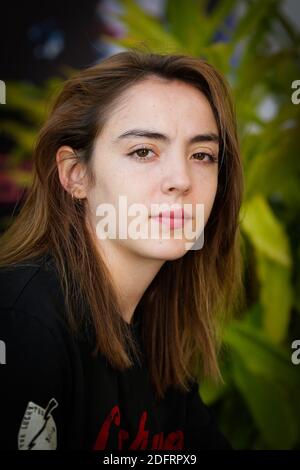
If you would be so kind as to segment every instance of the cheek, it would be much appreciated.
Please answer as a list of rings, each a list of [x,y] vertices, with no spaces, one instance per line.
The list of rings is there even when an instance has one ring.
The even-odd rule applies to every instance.
[[[204,204],[204,210],[205,220],[206,222],[208,218],[212,209],[216,194],[217,191],[218,179],[217,175],[202,181],[197,193],[197,203],[202,204]]]
[[[128,177],[119,169],[108,167],[102,167],[100,173],[99,169],[96,173],[96,178],[94,187],[89,190],[88,197],[88,202],[89,210],[95,219],[97,207],[101,204],[105,203],[113,206],[118,221],[120,210],[123,214],[124,206],[128,209],[132,204],[139,203],[145,203],[145,181],[142,185],[140,179],[133,178],[129,181]]]
[[[118,194],[120,186],[120,176],[116,170],[115,172],[111,165],[103,163],[99,161],[97,165],[96,164],[94,169],[95,181],[95,185],[91,188],[89,196],[90,196],[90,200],[93,205],[94,206],[104,202],[109,202],[114,203],[115,195]],[[101,166],[98,164],[101,163]]]
[[[209,185],[208,192],[208,196],[212,207],[217,191],[218,185],[218,175],[216,174],[212,180]]]

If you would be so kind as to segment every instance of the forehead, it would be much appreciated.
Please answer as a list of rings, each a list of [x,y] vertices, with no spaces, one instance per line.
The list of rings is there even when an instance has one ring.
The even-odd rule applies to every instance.
[[[217,126],[212,109],[207,99],[203,93],[192,85],[183,82],[179,80],[165,80],[158,77],[151,77],[133,85],[120,96],[109,117],[102,131],[115,129],[119,131],[125,130],[129,126],[135,127],[148,126],[159,126],[161,130],[171,133],[171,129],[175,127],[183,132],[186,129],[189,133],[193,131],[197,132],[201,130],[217,132]]]

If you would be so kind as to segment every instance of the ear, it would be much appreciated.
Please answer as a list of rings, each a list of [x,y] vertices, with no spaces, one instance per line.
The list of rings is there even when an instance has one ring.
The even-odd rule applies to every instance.
[[[58,170],[59,178],[61,183],[65,190],[78,199],[84,199],[87,195],[86,167],[80,160],[71,147],[67,146],[63,146],[58,149],[56,155],[56,159]]]

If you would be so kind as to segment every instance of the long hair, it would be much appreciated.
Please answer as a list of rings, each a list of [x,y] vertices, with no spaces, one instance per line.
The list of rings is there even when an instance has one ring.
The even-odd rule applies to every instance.
[[[3,236],[0,257],[0,266],[12,265],[49,252],[55,259],[66,304],[66,315],[71,331],[75,334],[87,324],[91,325],[94,333],[94,353],[101,352],[113,367],[123,370],[133,365],[132,355],[137,352],[131,331],[123,321],[114,283],[85,223],[86,205],[73,199],[60,183],[55,155],[61,145],[71,146],[79,159],[86,164],[90,185],[94,184],[94,175],[91,166],[91,157],[95,140],[125,89],[153,75],[169,80],[179,80],[193,86],[205,95],[209,102],[218,126],[220,141],[218,185],[213,207],[205,228],[205,242],[202,249],[189,251],[180,259],[165,262],[145,292],[140,302],[142,309],[142,331],[150,377],[157,397],[163,397],[168,387],[173,385],[187,391],[189,380],[201,371],[204,376],[221,378],[218,362],[221,341],[220,334],[224,320],[239,302],[242,285],[242,258],[240,253],[239,216],[244,183],[237,135],[235,114],[228,84],[221,74],[203,59],[177,54],[158,54],[131,50],[118,53],[89,68],[81,71],[66,81],[52,108],[49,118],[39,133],[33,157],[33,182],[19,215]]]

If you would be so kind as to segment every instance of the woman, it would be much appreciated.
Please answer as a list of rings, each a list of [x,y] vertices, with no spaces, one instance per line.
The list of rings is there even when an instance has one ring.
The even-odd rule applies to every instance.
[[[232,311],[241,290],[241,272],[239,248],[239,211],[242,195],[242,172],[237,139],[235,118],[228,87],[220,74],[203,59],[177,55],[164,55],[130,51],[119,53],[81,72],[66,82],[38,139],[34,155],[34,181],[20,214],[1,240],[1,295],[0,338],[6,346],[6,365],[0,369],[2,398],[0,402],[1,426],[6,432],[1,444],[2,448],[36,449],[229,449],[230,445],[218,429],[212,414],[202,403],[198,390],[197,376],[221,377],[217,362],[221,328],[226,312]],[[109,230],[105,232],[100,216],[109,211]],[[136,203],[144,207],[137,224],[134,218]],[[131,225],[130,237],[124,226],[124,220]],[[190,227],[194,239],[181,229]],[[148,235],[141,238],[137,225]]]

